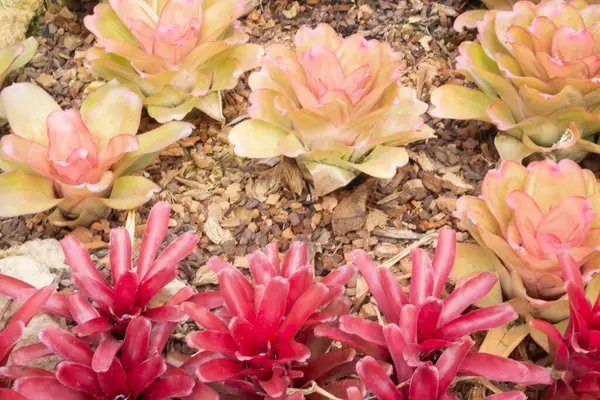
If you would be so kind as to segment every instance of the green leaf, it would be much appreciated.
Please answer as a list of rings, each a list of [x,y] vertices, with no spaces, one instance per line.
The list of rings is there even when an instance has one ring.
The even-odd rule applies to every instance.
[[[0,217],[13,217],[23,215],[38,213],[49,209],[60,203],[62,199],[57,199],[54,194],[53,183],[50,179],[43,177],[32,175],[22,171],[12,171],[0,175]]]
[[[118,179],[114,182],[111,194],[108,199],[100,199],[107,206],[114,209],[125,210],[133,209],[142,205],[151,199],[154,193],[160,192],[160,187],[151,181],[141,176],[126,176]]]

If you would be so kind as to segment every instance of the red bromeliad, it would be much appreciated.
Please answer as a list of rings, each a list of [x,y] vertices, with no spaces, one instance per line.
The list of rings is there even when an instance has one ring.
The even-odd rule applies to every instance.
[[[381,399],[416,399],[416,393],[429,393],[428,399],[454,399],[448,388],[456,374],[484,376],[493,380],[521,383],[547,383],[551,381],[549,371],[543,368],[483,353],[469,352],[474,342],[467,336],[475,331],[490,329],[503,325],[517,318],[517,314],[508,303],[488,307],[462,314],[467,308],[487,294],[496,282],[496,277],[490,273],[482,273],[457,286],[453,292],[444,299],[439,299],[454,263],[456,240],[454,231],[442,228],[433,263],[423,249],[412,250],[412,279],[408,298],[392,273],[384,267],[377,267],[362,250],[356,250],[349,254],[359,268],[388,323],[383,326],[375,322],[346,315],[340,318],[339,327],[323,326],[316,327],[315,334],[342,342],[368,356],[359,363],[357,371],[367,386]],[[395,381],[402,386],[399,392],[380,366],[378,376],[365,372],[377,362],[391,359],[395,368]],[[435,374],[439,384],[430,385]]]
[[[156,400],[168,398],[182,398],[191,394],[195,385],[194,380],[182,371],[166,362],[160,354],[172,330],[164,330],[164,325],[152,323],[149,319],[139,316],[131,319],[127,327],[124,340],[106,340],[96,347],[90,346],[68,332],[57,327],[48,327],[41,330],[39,335],[42,345],[49,351],[38,353],[38,356],[55,355],[63,359],[52,372],[37,368],[14,366],[0,368],[0,377],[14,381],[12,398],[35,400],[120,400],[131,399]]]
[[[111,329],[124,330],[130,319],[143,314],[149,320],[160,322],[179,322],[186,317],[177,307],[165,306],[147,309],[148,303],[163,287],[176,278],[178,272],[177,263],[192,252],[199,239],[194,232],[184,233],[174,241],[156,258],[156,255],[167,233],[170,210],[169,203],[161,202],[155,205],[150,212],[140,250],[137,269],[132,269],[132,246],[127,230],[123,228],[112,229],[110,233],[110,265],[112,284],[107,283],[102,275],[94,265],[89,254],[80,242],[71,235],[64,238],[61,243],[67,261],[73,271],[70,278],[76,287],[97,304],[99,315],[95,318],[80,322],[81,316],[73,314],[74,319],[80,324],[76,333],[80,335],[107,331]]]
[[[269,244],[264,251],[256,251],[248,256],[249,267],[255,282],[254,287],[235,267],[216,257],[210,259],[207,266],[218,274],[223,306],[210,312],[221,305],[211,300],[203,304],[182,303],[182,309],[205,330],[188,334],[187,341],[189,346],[205,350],[184,363],[182,368],[222,392],[245,399],[262,399],[266,392],[267,399],[285,399],[287,388],[302,388],[314,382],[335,396],[343,396],[348,387],[360,385],[356,379],[336,379],[352,374],[355,369],[355,351],[351,349],[328,351],[330,339],[314,337],[314,327],[321,324],[335,325],[339,316],[349,313],[350,303],[344,296],[344,286],[356,272],[355,266],[346,265],[337,269],[316,284],[305,244],[297,241],[291,246],[282,264],[276,244]]]
[[[568,297],[570,308],[570,318],[565,333],[561,333],[554,325],[542,320],[533,320],[529,323],[535,328],[543,332],[548,337],[550,354],[556,379],[546,392],[544,400],[591,400],[599,398],[600,388],[600,297],[596,298],[593,308],[586,298],[584,284],[580,270],[576,262],[568,252],[557,254],[566,283],[565,287]]]

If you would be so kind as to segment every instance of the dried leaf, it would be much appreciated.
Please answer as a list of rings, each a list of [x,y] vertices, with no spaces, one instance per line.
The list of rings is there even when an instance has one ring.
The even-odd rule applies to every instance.
[[[212,271],[205,265],[197,270],[193,283],[195,285],[218,285],[218,278],[216,274]]]
[[[333,213],[332,218],[334,233],[338,235],[344,235],[349,232],[355,231],[361,229],[365,223],[367,215],[366,208],[366,204],[375,182],[374,180],[370,179],[357,188],[350,196],[342,200],[342,201],[335,209]]]

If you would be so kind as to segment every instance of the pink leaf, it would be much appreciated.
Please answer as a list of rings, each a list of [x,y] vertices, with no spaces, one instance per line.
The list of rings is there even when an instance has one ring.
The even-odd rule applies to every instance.
[[[235,342],[229,333],[225,333],[216,331],[196,331],[187,335],[186,340],[187,343],[190,347],[198,349],[204,349],[208,351],[217,352],[232,356],[236,354],[238,348]]]
[[[95,372],[87,366],[81,364],[64,361],[57,365],[56,374],[56,379],[64,385],[73,389],[98,397],[102,395],[102,391]]]
[[[320,283],[318,283],[313,285],[300,296],[284,320],[277,335],[278,339],[282,341],[289,341],[293,339],[310,315],[315,311],[325,298],[329,291],[327,287]]]
[[[166,202],[157,202],[152,208],[149,215],[144,232],[139,254],[137,272],[140,282],[144,279],[151,266],[162,243],[166,235],[168,228],[168,223],[170,215],[170,205]]]
[[[438,391],[439,379],[438,371],[431,362],[427,362],[420,365],[416,370],[411,380],[408,400],[437,400]]]
[[[434,277],[431,262],[425,250],[418,248],[411,250],[412,264],[412,277],[410,287],[410,300],[412,304],[419,305],[423,304],[428,297],[432,296],[433,292]]]
[[[88,252],[80,242],[73,235],[67,235],[60,243],[64,253],[67,262],[75,274],[81,274],[90,278],[98,282],[106,288],[110,288],[109,287],[101,273],[95,267]]]
[[[160,255],[154,262],[145,276],[143,282],[149,279],[154,275],[157,274],[166,269],[176,268],[177,264],[195,250],[195,247],[199,240],[199,238],[196,232],[186,232],[175,239]]]
[[[440,327],[462,314],[461,313],[478,300],[486,296],[498,280],[495,275],[489,272],[483,272],[465,282],[461,285],[456,287],[450,295],[443,300],[443,309],[438,322]]]
[[[39,339],[57,356],[65,360],[87,365],[91,365],[93,354],[93,352],[86,344],[69,333],[57,327],[50,326],[42,329],[39,334]]]
[[[208,310],[208,309],[193,303],[188,302],[184,302],[181,306],[182,310],[191,318],[203,328],[206,330],[217,331],[225,333],[229,332],[227,325],[222,321],[214,314]]]
[[[196,375],[201,382],[222,382],[232,377],[244,368],[244,363],[237,360],[220,358],[213,359],[199,365],[196,371]]]
[[[122,348],[120,360],[125,371],[129,373],[145,360],[146,355],[148,348],[149,339],[152,326],[151,322],[145,318],[141,317],[137,317],[132,319],[127,328]]]
[[[92,360],[92,369],[96,372],[107,372],[113,363],[118,351],[121,349],[123,342],[116,340],[112,336],[108,336],[107,339],[103,340],[97,347]]]
[[[174,398],[180,398],[191,394],[194,387],[194,379],[185,375],[174,375],[154,381],[142,394],[141,400],[161,400],[167,398],[169,399]]]
[[[282,265],[281,274],[284,278],[288,278],[292,276],[298,269],[307,265],[308,263],[308,256],[305,242],[296,241],[296,242],[291,243]]]
[[[372,342],[380,346],[385,347],[386,345],[386,341],[383,333],[382,326],[375,322],[360,318],[345,315],[341,317],[339,326],[341,330],[349,334],[356,335],[367,341]]]
[[[167,370],[166,364],[163,358],[158,356],[149,359],[136,366],[129,374],[128,377],[129,385],[134,399],[151,384],[156,379],[162,375]]]
[[[441,338],[458,338],[477,331],[495,328],[501,326],[518,318],[518,315],[511,305],[507,303],[503,303],[498,305],[488,307],[476,310],[461,316],[449,322],[437,330],[435,334]]]
[[[132,257],[131,240],[128,232],[125,228],[119,227],[110,230],[110,248],[109,252],[110,258],[110,264],[113,287],[116,287],[122,275],[131,270],[132,264]]]
[[[357,367],[357,371],[361,379],[373,394],[380,400],[404,400],[404,399],[386,373],[376,360],[368,356],[358,362]]]
[[[289,292],[290,286],[288,281],[280,277],[275,277],[270,282],[265,291],[263,299],[260,303],[257,313],[255,328],[256,336],[259,341],[269,342],[274,341],[277,331],[283,319],[286,308],[286,300]]]
[[[456,251],[456,233],[453,229],[443,228],[439,232],[438,242],[432,264],[434,276],[433,297],[439,297],[446,284],[454,263]]]
[[[13,390],[22,395],[28,399],[59,400],[90,400],[90,397],[84,393],[64,386],[53,377],[29,377],[17,379],[14,383]]]
[[[277,272],[266,255],[262,251],[257,250],[249,255],[247,257],[249,267],[252,275],[257,285],[263,285],[267,286],[272,279],[277,276]]]

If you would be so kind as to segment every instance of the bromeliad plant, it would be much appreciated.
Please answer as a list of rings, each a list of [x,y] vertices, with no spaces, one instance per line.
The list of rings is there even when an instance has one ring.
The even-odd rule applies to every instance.
[[[40,330],[39,338],[46,351],[39,353],[43,356],[54,355],[62,359],[53,372],[38,368],[18,366],[0,368],[0,377],[13,381],[12,390],[16,395],[8,399],[53,400],[104,400],[127,399],[161,400],[167,398],[184,398],[192,393],[195,383],[193,379],[177,368],[167,363],[161,354],[166,341],[156,340],[156,337],[168,337],[171,332],[156,332],[162,330],[162,324],[153,324],[146,318],[139,316],[132,319],[126,330],[124,340],[108,339],[96,346],[86,343],[59,327],[47,327]]]
[[[518,161],[537,152],[561,159],[581,160],[588,152],[600,152],[593,135],[600,130],[599,103],[597,99],[600,92],[598,40],[594,32],[600,21],[597,5],[591,5],[584,0],[570,1],[553,0],[542,2],[538,5],[525,1],[517,2],[510,11],[489,10],[477,26],[479,43],[465,42],[461,44],[456,68],[478,86],[479,90],[453,85],[443,86],[432,93],[431,101],[435,108],[430,112],[434,117],[488,121],[496,125],[501,132],[496,136],[495,143],[502,159]]]
[[[354,350],[348,349],[327,351],[332,341],[314,336],[314,327],[320,324],[336,325],[338,317],[349,312],[350,302],[344,296],[344,285],[355,275],[355,268],[349,264],[337,269],[317,283],[314,279],[305,244],[295,241],[281,264],[276,243],[268,245],[264,252],[256,251],[248,256],[248,262],[255,284],[251,284],[238,269],[215,256],[208,261],[209,268],[218,274],[221,296],[208,295],[205,302],[183,303],[181,308],[204,329],[190,334],[185,338],[190,347],[204,350],[185,362],[181,368],[226,395],[247,399],[266,399],[283,399],[288,389],[308,388],[313,382],[331,394],[343,397],[347,388],[360,385],[356,379],[343,379],[354,370]]]
[[[29,38],[18,43],[9,46],[0,50],[0,89],[1,89],[5,79],[9,73],[25,65],[33,56],[37,50],[38,44],[35,38]],[[0,124],[5,122],[6,117],[4,114],[1,99],[0,100]]]
[[[507,299],[518,298],[528,308],[527,313],[556,323],[568,317],[568,303],[562,297],[565,293],[565,276],[556,255],[567,251],[574,259],[586,283],[598,269],[600,238],[600,197],[598,184],[592,172],[581,168],[573,161],[563,160],[558,163],[547,161],[530,163],[528,167],[505,160],[497,170],[489,171],[484,178],[481,197],[466,196],[459,199],[455,215],[481,246],[492,251],[483,251],[472,245],[468,245],[468,250],[462,251],[455,268],[456,279],[460,279],[486,265],[493,265],[500,279],[502,289]],[[502,262],[497,261],[495,254]]]
[[[388,44],[353,35],[343,40],[329,25],[321,24],[315,29],[300,27],[295,38],[295,51],[280,45],[273,45],[266,49],[266,56],[261,63],[262,70],[252,74],[249,81],[252,91],[248,113],[251,119],[234,127],[229,136],[237,154],[243,157],[262,158],[281,156],[296,158],[303,170],[312,181],[318,194],[322,195],[344,186],[362,172],[381,178],[392,178],[397,168],[408,163],[408,155],[403,145],[433,136],[432,129],[425,125],[420,115],[427,111],[427,105],[418,100],[413,89],[401,87],[399,81],[402,65],[400,53],[393,52]]]
[[[398,387],[376,360],[372,357],[368,356],[360,360],[357,365],[357,371],[361,379],[373,394],[378,400],[458,400],[458,397],[448,388],[460,369],[464,375],[476,370],[479,375],[482,368],[466,358],[469,354],[470,349],[474,343],[471,339],[465,339],[462,343],[454,345],[444,350],[434,364],[430,361],[421,363],[415,368],[410,377],[402,386]],[[475,362],[489,362],[487,369],[498,380],[511,379],[511,377],[524,372],[527,366],[516,361],[504,359],[494,359],[490,360],[480,359]],[[525,393],[515,391],[497,394],[486,398],[486,400],[526,400]],[[544,372],[545,377],[543,381],[547,384],[548,374]],[[498,360],[502,360],[501,364],[496,364]],[[357,396],[356,400],[363,400]]]
[[[142,94],[149,115],[160,122],[182,119],[196,107],[215,119],[223,119],[220,91],[234,89],[241,74],[258,66],[263,52],[262,47],[247,43],[249,38],[237,20],[244,8],[245,0],[110,0],[105,4],[97,4],[93,15],[85,18],[85,26],[96,36],[97,45],[89,51],[88,56],[92,69],[104,79],[117,79]]]
[[[545,321],[539,320],[529,321],[532,327],[542,332],[547,336],[554,373],[555,381],[547,389],[544,400],[569,400],[596,399],[600,390],[600,378],[598,372],[598,364],[600,360],[600,297],[595,299],[592,306],[585,296],[584,282],[577,262],[569,252],[559,252],[558,257],[563,274],[566,278],[565,287],[568,294],[570,317],[566,329],[563,334],[553,325]]]
[[[199,240],[195,232],[188,232],[181,235],[176,239],[156,258],[157,253],[167,233],[170,211],[170,205],[164,201],[153,206],[149,216],[140,249],[137,268],[132,267],[132,246],[130,236],[125,228],[112,229],[110,233],[110,261],[111,283],[107,283],[105,279],[92,262],[89,254],[82,244],[70,234],[60,242],[67,262],[73,271],[70,277],[75,286],[96,304],[97,309],[95,318],[88,318],[90,311],[72,314],[79,324],[75,332],[83,336],[113,330],[123,330],[132,318],[142,315],[154,321],[176,324],[187,318],[173,301],[183,301],[179,298],[190,290],[185,290],[172,301],[160,307],[148,308],[149,301],[164,287],[176,278],[178,273],[177,263],[189,255],[194,249]]]
[[[12,134],[2,137],[0,151],[0,167],[4,172],[0,177],[0,217],[9,217],[40,212],[58,206],[50,219],[57,224],[70,226],[89,223],[105,215],[109,209],[132,209],[148,201],[160,187],[142,176],[131,176],[132,172],[139,170],[150,164],[162,149],[178,140],[191,134],[193,127],[189,123],[173,122],[137,136],[141,115],[141,99],[128,88],[119,86],[115,81],[106,84],[84,100],[80,110],[74,109],[63,111],[53,99],[39,87],[29,83],[15,84],[3,90],[1,96]]]
[[[368,356],[357,365],[360,377],[379,399],[416,399],[416,394],[422,395],[427,394],[427,399],[455,399],[449,388],[456,375],[482,376],[492,380],[527,384],[550,383],[551,379],[550,372],[545,368],[508,359],[494,355],[469,351],[475,343],[467,336],[477,331],[491,329],[517,319],[517,314],[510,304],[504,303],[479,309],[463,314],[466,309],[489,293],[497,279],[493,274],[486,272],[476,275],[458,285],[453,292],[444,299],[440,299],[454,264],[456,244],[455,231],[442,228],[433,262],[423,249],[412,250],[412,278],[408,298],[390,270],[384,267],[377,267],[362,250],[356,250],[349,254],[353,262],[360,270],[387,321],[385,325],[351,316],[342,316],[338,327],[320,326],[315,329],[316,336],[324,336],[341,342]],[[393,384],[382,369],[375,366],[375,360],[393,362],[395,374]]]

